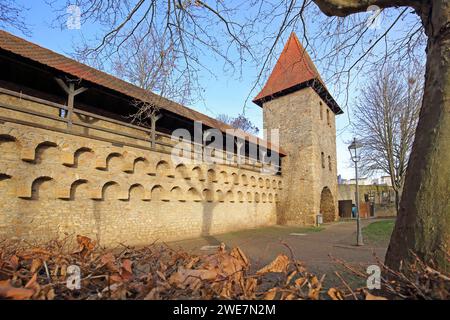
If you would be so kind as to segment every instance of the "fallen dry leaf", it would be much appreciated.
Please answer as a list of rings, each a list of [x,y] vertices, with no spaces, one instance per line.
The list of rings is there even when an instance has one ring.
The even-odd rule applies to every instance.
[[[31,289],[23,288],[18,288],[11,286],[10,282],[11,281],[8,280],[4,281],[0,281],[0,298],[16,300],[26,300],[31,299],[34,293],[35,292]]]
[[[180,267],[176,273],[172,274],[168,281],[171,284],[176,286],[180,288],[185,288],[189,286],[194,286],[200,281],[209,281],[217,279],[217,272],[212,270],[195,270],[182,268]]]
[[[277,256],[275,260],[274,260],[268,265],[257,271],[257,274],[260,274],[273,272],[275,273],[286,272],[287,269],[289,264],[289,259],[286,255],[282,254],[281,254]]]
[[[277,289],[279,288],[273,288],[269,290],[264,294],[263,299],[264,300],[274,300],[276,296],[277,292]]]
[[[320,292],[322,288],[322,281],[319,281],[317,277],[316,276],[312,276],[309,281],[308,286],[309,287],[308,298],[314,300],[318,300],[320,296]]]
[[[73,253],[78,253],[84,257],[88,254],[93,251],[96,245],[96,242],[85,236],[77,235],[76,239],[78,244],[79,244],[79,248]]]
[[[330,288],[327,292],[328,296],[333,300],[344,300],[343,296],[341,291],[335,288]]]
[[[15,271],[19,268],[19,258],[15,255],[14,255],[10,258],[9,263],[9,264],[14,272]]]
[[[387,298],[383,297],[370,294],[368,291],[364,290],[365,298],[365,300],[388,300]]]
[[[30,270],[31,273],[33,273],[37,272],[40,267],[41,267],[43,263],[42,264],[42,260],[38,259],[33,259],[32,262]]]

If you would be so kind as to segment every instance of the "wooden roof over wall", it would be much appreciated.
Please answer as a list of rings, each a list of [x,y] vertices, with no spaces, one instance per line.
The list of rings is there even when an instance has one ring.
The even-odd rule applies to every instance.
[[[104,72],[91,67],[33,43],[13,35],[3,30],[0,30],[0,48],[7,51],[64,73],[73,77],[114,91],[129,97],[132,100],[137,100],[154,105],[193,121],[201,121],[205,126],[218,129],[223,132],[234,128],[222,122],[187,107],[149,91],[143,89]],[[281,148],[264,141],[264,140],[244,132],[241,129],[235,136],[253,141],[258,141],[258,144],[266,144],[268,149],[275,150],[278,148],[279,155],[287,155]]]

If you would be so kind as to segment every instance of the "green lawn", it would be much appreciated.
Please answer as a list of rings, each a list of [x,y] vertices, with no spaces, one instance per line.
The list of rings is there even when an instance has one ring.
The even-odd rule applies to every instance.
[[[388,220],[376,221],[365,227],[362,229],[364,239],[372,243],[381,243],[388,242],[392,233],[394,226],[396,220]]]

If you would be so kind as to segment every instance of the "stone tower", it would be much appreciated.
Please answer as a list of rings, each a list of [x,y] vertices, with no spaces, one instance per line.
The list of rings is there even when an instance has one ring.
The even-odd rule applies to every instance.
[[[328,91],[309,55],[300,43],[296,35],[292,33],[263,89],[253,101],[263,108],[264,128],[268,130],[279,129],[279,144],[288,155],[282,159],[283,190],[277,210],[278,214],[278,224],[292,224],[311,225],[315,223],[317,214],[322,212],[324,223],[337,220],[337,172],[335,115],[343,113]]]

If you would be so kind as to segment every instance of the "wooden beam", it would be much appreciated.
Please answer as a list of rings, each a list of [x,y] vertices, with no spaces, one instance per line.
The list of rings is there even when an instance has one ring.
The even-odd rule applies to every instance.
[[[71,128],[73,123],[73,119],[74,101],[75,96],[82,93],[87,90],[87,88],[81,87],[77,89],[75,89],[75,85],[72,81],[67,85],[63,80],[59,78],[55,78],[55,79],[60,86],[66,93],[68,95],[67,106],[68,113],[67,116],[67,124],[68,128]]]

